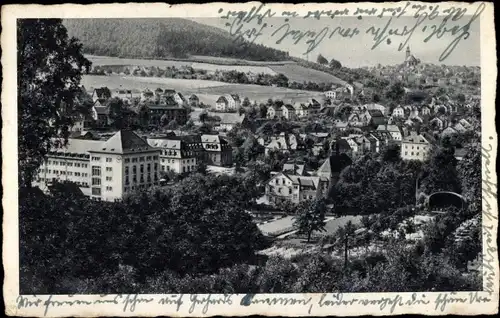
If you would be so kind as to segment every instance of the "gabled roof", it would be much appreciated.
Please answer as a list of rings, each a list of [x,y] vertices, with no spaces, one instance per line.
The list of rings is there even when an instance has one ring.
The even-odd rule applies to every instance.
[[[98,115],[107,115],[109,114],[109,110],[107,106],[94,106],[95,109]]]
[[[220,135],[216,135],[205,134],[201,135],[201,141],[204,143],[214,143],[227,144],[227,141],[219,136]]]
[[[302,175],[304,174],[305,165],[304,164],[286,163],[284,163],[282,171],[285,172],[292,172],[293,174]]]
[[[412,143],[427,144],[429,143],[424,136],[420,135],[410,135],[404,138],[403,137],[403,142]]]
[[[84,139],[68,138],[68,141],[65,147],[62,148],[52,147],[50,151],[53,152],[74,153],[77,154],[86,154],[90,151],[94,151],[101,148],[104,142],[101,140],[92,140]]]
[[[216,103],[223,103],[228,104],[228,101],[226,97],[225,96],[221,96],[217,99]]]
[[[148,144],[144,139],[140,138],[137,134],[132,131],[126,130],[120,130],[110,138],[102,144],[102,148],[93,151],[99,152],[114,153],[121,154],[141,152],[155,150],[155,149]]]
[[[189,98],[189,100],[199,100],[198,96],[194,94],[192,94]]]
[[[369,109],[367,110],[371,117],[384,117],[384,116],[380,110],[376,109]]]
[[[239,102],[240,100],[240,99],[239,95],[235,94],[230,94],[230,96],[235,100],[233,101]]]
[[[343,153],[339,154],[334,154],[327,158],[317,171],[317,174],[326,174],[330,175],[333,173],[339,173],[347,166],[352,164],[352,160],[351,159],[347,154]]]
[[[221,113],[223,114],[219,114],[221,119],[220,123],[223,124],[242,124],[246,117],[245,114],[240,115],[237,113]]]
[[[282,107],[286,108],[288,111],[295,111],[295,109],[292,105],[288,104],[284,104]]]
[[[108,87],[100,87],[102,88],[98,88],[94,89],[94,94],[98,97],[96,98],[102,99],[107,99],[111,98],[111,92]]]
[[[377,131],[384,131],[393,132],[397,132],[401,133],[401,132],[400,128],[396,125],[380,125],[377,127]]]

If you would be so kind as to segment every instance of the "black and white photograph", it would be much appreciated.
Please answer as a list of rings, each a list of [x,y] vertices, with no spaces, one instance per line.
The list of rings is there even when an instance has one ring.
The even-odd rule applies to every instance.
[[[258,304],[258,294],[320,294],[322,299],[314,305],[323,308],[342,301],[338,294],[361,293],[414,293],[414,305],[426,304],[425,293],[455,292],[467,295],[493,288],[488,297],[475,295],[475,306],[498,301],[498,259],[485,263],[493,254],[485,245],[484,222],[497,223],[495,162],[496,143],[486,146],[483,139],[496,140],[494,100],[484,101],[485,73],[496,77],[496,60],[484,70],[485,51],[481,39],[483,13],[494,8],[484,3],[446,4],[401,2],[386,8],[327,3],[310,9],[255,3],[241,4],[237,8],[221,3],[192,10],[193,16],[146,17],[88,16],[88,9],[81,16],[29,17],[15,18],[16,104],[10,106],[17,115],[10,129],[17,137],[17,160],[8,168],[15,177],[7,182],[4,174],[4,188],[18,185],[16,218],[18,295],[119,295],[121,305],[126,295],[159,294],[243,294],[248,304]],[[39,314],[57,315],[62,304],[43,300]],[[430,308],[446,312],[448,294],[440,294]],[[19,296],[16,309],[39,306]],[[201,9],[212,12],[210,16],[197,16]],[[496,276],[487,276],[487,265]]]

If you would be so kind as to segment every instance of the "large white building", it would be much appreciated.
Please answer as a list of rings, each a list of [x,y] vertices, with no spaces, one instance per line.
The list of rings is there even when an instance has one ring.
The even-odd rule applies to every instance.
[[[178,138],[148,138],[147,142],[151,146],[160,149],[160,159],[161,171],[167,172],[172,171],[176,173],[182,173],[193,172],[196,170],[197,160],[197,155],[195,151],[191,149],[186,142]]]
[[[421,135],[412,134],[402,139],[401,147],[401,158],[404,160],[413,160],[424,161],[428,158],[430,151],[431,144],[425,137]]]
[[[148,187],[159,184],[159,160],[160,150],[152,147],[144,140],[131,131],[119,131],[106,141],[98,140],[69,139],[66,147],[52,150],[47,156],[45,161],[41,166],[34,184],[45,190],[53,183],[57,181],[70,181],[76,183],[85,195],[97,200],[112,201],[120,200],[126,192]]]

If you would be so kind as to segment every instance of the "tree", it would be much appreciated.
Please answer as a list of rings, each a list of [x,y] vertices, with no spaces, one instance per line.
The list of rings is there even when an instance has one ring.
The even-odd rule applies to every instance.
[[[342,68],[342,64],[337,60],[332,58],[329,64],[330,69],[335,70],[337,70]]]
[[[458,175],[460,181],[463,194],[469,203],[469,208],[478,212],[481,210],[482,202],[482,183],[481,162],[482,158],[479,140],[474,140],[476,141],[466,146],[466,153],[463,159],[459,162],[457,167]]]
[[[405,90],[402,82],[396,82],[387,88],[385,95],[386,97],[387,98],[395,102],[401,102],[405,94]]]
[[[199,115],[199,119],[201,123],[205,123],[207,121],[208,117],[208,113],[206,111],[202,111]]]
[[[250,101],[248,97],[245,97],[243,100],[242,105],[243,107],[247,107],[250,106]]]
[[[456,167],[457,161],[454,155],[454,148],[437,148],[432,155],[424,173],[421,183],[421,187],[426,190],[426,193],[430,194],[439,191],[448,191],[460,193],[460,184],[458,179]]]
[[[299,234],[307,234],[307,242],[311,242],[310,241],[311,236],[314,231],[320,231],[324,232],[326,223],[325,220],[326,206],[324,200],[316,199],[310,201],[304,201],[298,205],[297,210],[297,216],[294,225],[296,227]]]
[[[20,186],[30,187],[35,173],[45,156],[52,147],[60,147],[66,145],[69,134],[68,128],[72,125],[72,115],[76,105],[75,96],[80,90],[79,86],[83,71],[89,73],[91,63],[82,55],[82,45],[74,38],[69,38],[61,19],[22,19],[17,22],[18,104],[18,156],[19,166],[18,173]]]
[[[120,129],[126,128],[125,127],[127,122],[126,107],[124,104],[123,100],[117,97],[110,99],[107,106],[109,109],[109,117],[113,124],[115,128]]]
[[[347,268],[348,260],[349,240],[353,237],[355,232],[355,228],[352,222],[352,221],[349,220],[345,225],[337,230],[337,236],[343,244],[344,248],[344,264],[345,268]]]
[[[317,63],[323,65],[327,65],[328,63],[328,61],[323,55],[319,54],[317,58]]]
[[[266,105],[264,104],[260,104],[259,107],[259,112],[260,118],[266,118],[267,116],[267,109],[268,109]]]
[[[171,120],[168,124],[167,123],[166,129],[173,130],[180,128],[179,127],[179,125],[176,119]]]
[[[400,161],[400,146],[396,144],[389,144],[384,150],[383,148],[382,156],[383,160],[387,162],[396,162]]]

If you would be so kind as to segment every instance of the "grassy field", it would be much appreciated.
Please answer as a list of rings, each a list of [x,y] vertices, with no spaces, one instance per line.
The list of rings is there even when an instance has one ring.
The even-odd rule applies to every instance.
[[[163,67],[174,66],[178,67],[185,66],[190,66],[195,63],[225,66],[259,66],[264,67],[274,65],[282,65],[295,64],[295,61],[280,61],[276,62],[272,61],[252,61],[239,59],[205,56],[192,56],[187,59],[167,59],[163,60],[147,59],[135,59],[112,57],[103,56],[85,55],[92,62],[94,66],[111,65],[122,65],[145,66],[154,66]]]
[[[328,73],[312,69],[307,68],[300,65],[294,64],[288,64],[284,65],[271,65],[269,66],[274,72],[284,74],[290,81],[294,81],[299,83],[311,81],[311,82],[326,83],[336,83],[344,85],[346,82]]]
[[[129,59],[112,57],[94,56],[87,56],[87,58],[92,61],[93,66],[142,66],[146,67],[155,66],[163,68],[172,67],[180,68],[184,66],[190,66],[196,69],[200,69],[208,71],[217,71],[215,70],[228,71],[233,70],[241,72],[263,73],[273,75],[280,73],[284,74],[289,80],[301,83],[305,81],[331,83],[345,84],[346,82],[328,73],[312,69],[299,65],[292,61],[274,62],[259,62],[217,57],[197,56],[192,57],[186,60],[158,60],[136,59]]]
[[[200,69],[213,72],[218,70],[221,71],[235,71],[247,73],[251,72],[256,74],[260,73],[272,75],[277,75],[277,73],[267,66],[258,66],[236,65],[223,65],[204,63],[200,63],[196,62],[191,65],[194,69]]]
[[[244,84],[236,84],[213,81],[163,78],[153,77],[142,77],[115,75],[104,76],[92,75],[85,75],[82,79],[82,83],[88,91],[94,88],[106,86],[111,89],[122,88],[131,89],[135,91],[141,91],[147,88],[153,90],[158,87],[174,89],[187,96],[191,94],[197,94],[201,102],[210,105],[215,106],[215,102],[220,95],[227,94],[237,94],[242,97],[248,97],[251,101],[264,102],[270,98],[275,99],[281,99],[286,102],[292,102],[305,100],[312,97],[318,97],[322,94],[318,92],[304,91],[285,88]]]

